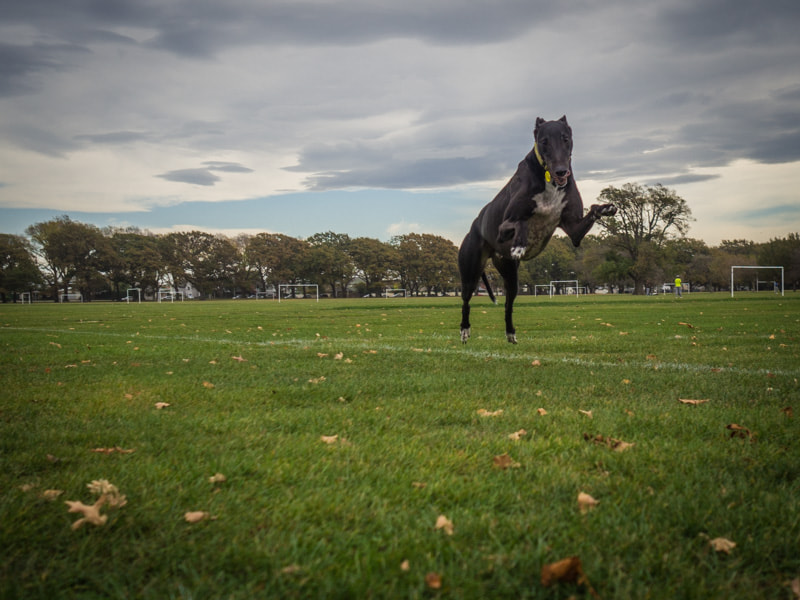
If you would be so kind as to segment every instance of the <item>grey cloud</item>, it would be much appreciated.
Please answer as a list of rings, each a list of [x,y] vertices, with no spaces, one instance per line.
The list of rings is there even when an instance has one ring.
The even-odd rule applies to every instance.
[[[188,169],[174,170],[156,176],[169,181],[204,186],[213,186],[216,182],[220,181],[220,177],[212,173],[209,169],[203,168],[197,168],[195,169]]]
[[[152,136],[146,133],[127,131],[121,131],[98,134],[85,134],[76,136],[75,139],[82,141],[86,141],[97,144],[106,144],[110,145],[127,144],[134,142],[145,141],[151,140]]]
[[[217,172],[236,173],[250,173],[254,171],[238,163],[215,161],[206,161],[203,168],[183,169],[170,171],[156,176],[169,181],[204,186],[212,186],[222,179],[213,173]]]

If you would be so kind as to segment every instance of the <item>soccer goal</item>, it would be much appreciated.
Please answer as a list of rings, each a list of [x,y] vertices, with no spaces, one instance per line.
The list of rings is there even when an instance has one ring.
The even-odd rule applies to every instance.
[[[32,302],[32,296],[31,292],[22,292],[20,295],[22,304],[26,303],[31,304]]]
[[[534,296],[538,296],[538,290],[539,288],[543,288],[547,290],[546,294],[547,293],[551,298],[553,294],[553,290],[552,285],[537,284],[535,285],[534,286]]]
[[[781,296],[784,296],[784,266],[731,266],[731,297],[734,298],[734,286],[735,284],[734,279],[735,269],[779,269],[781,278],[780,292]]]
[[[136,292],[136,296],[139,304],[141,302],[141,288],[127,288],[126,293],[125,302],[130,303],[133,298],[132,292]]]
[[[567,284],[574,283],[574,293],[580,295],[579,291],[578,280],[554,280],[550,282],[551,289],[550,294],[551,298],[554,294],[556,289],[555,284]],[[567,294],[572,293],[568,290],[571,288],[567,288]]]
[[[176,297],[180,297],[181,302],[184,300],[183,293],[172,288],[159,288],[158,293],[158,302],[160,303],[164,300],[168,300],[173,303]]]
[[[292,288],[314,288],[317,302],[319,301],[319,295],[318,284],[278,284],[278,302],[280,302],[282,298],[286,298],[288,294],[281,295],[281,290],[285,288],[287,289]],[[305,297],[305,293],[303,293],[303,297]]]
[[[404,298],[407,297],[407,290],[404,288],[385,288],[384,293],[385,298],[396,298],[400,297]]]

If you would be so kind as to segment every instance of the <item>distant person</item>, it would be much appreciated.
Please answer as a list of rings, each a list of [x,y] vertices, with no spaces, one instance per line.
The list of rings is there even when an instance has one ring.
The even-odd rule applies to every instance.
[[[682,282],[680,276],[676,276],[674,283],[676,297],[681,298],[682,296]]]

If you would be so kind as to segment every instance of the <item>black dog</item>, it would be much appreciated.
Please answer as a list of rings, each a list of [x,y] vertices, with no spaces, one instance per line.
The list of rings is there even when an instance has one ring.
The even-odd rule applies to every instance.
[[[558,227],[566,232],[576,248],[598,218],[615,214],[617,210],[613,204],[592,205],[588,213],[583,216],[583,203],[571,171],[572,133],[565,115],[560,120],[547,122],[537,117],[534,133],[535,146],[519,164],[516,173],[491,202],[484,207],[474,221],[459,250],[458,260],[462,283],[462,301],[461,341],[466,343],[470,336],[469,302],[482,278],[491,299],[495,300],[484,271],[486,263],[489,257],[503,278],[506,295],[505,312],[506,335],[509,342],[516,343],[516,335],[512,320],[513,303],[518,293],[518,270],[520,260],[529,260],[541,253]]]

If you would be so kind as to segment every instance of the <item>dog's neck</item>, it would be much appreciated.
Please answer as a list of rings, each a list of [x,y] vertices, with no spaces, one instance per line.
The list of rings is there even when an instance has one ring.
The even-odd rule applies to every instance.
[[[552,177],[540,152],[538,148],[538,143],[534,143],[534,152],[537,159],[540,165],[544,170],[544,174],[546,182],[554,185],[556,184],[552,181]]]

